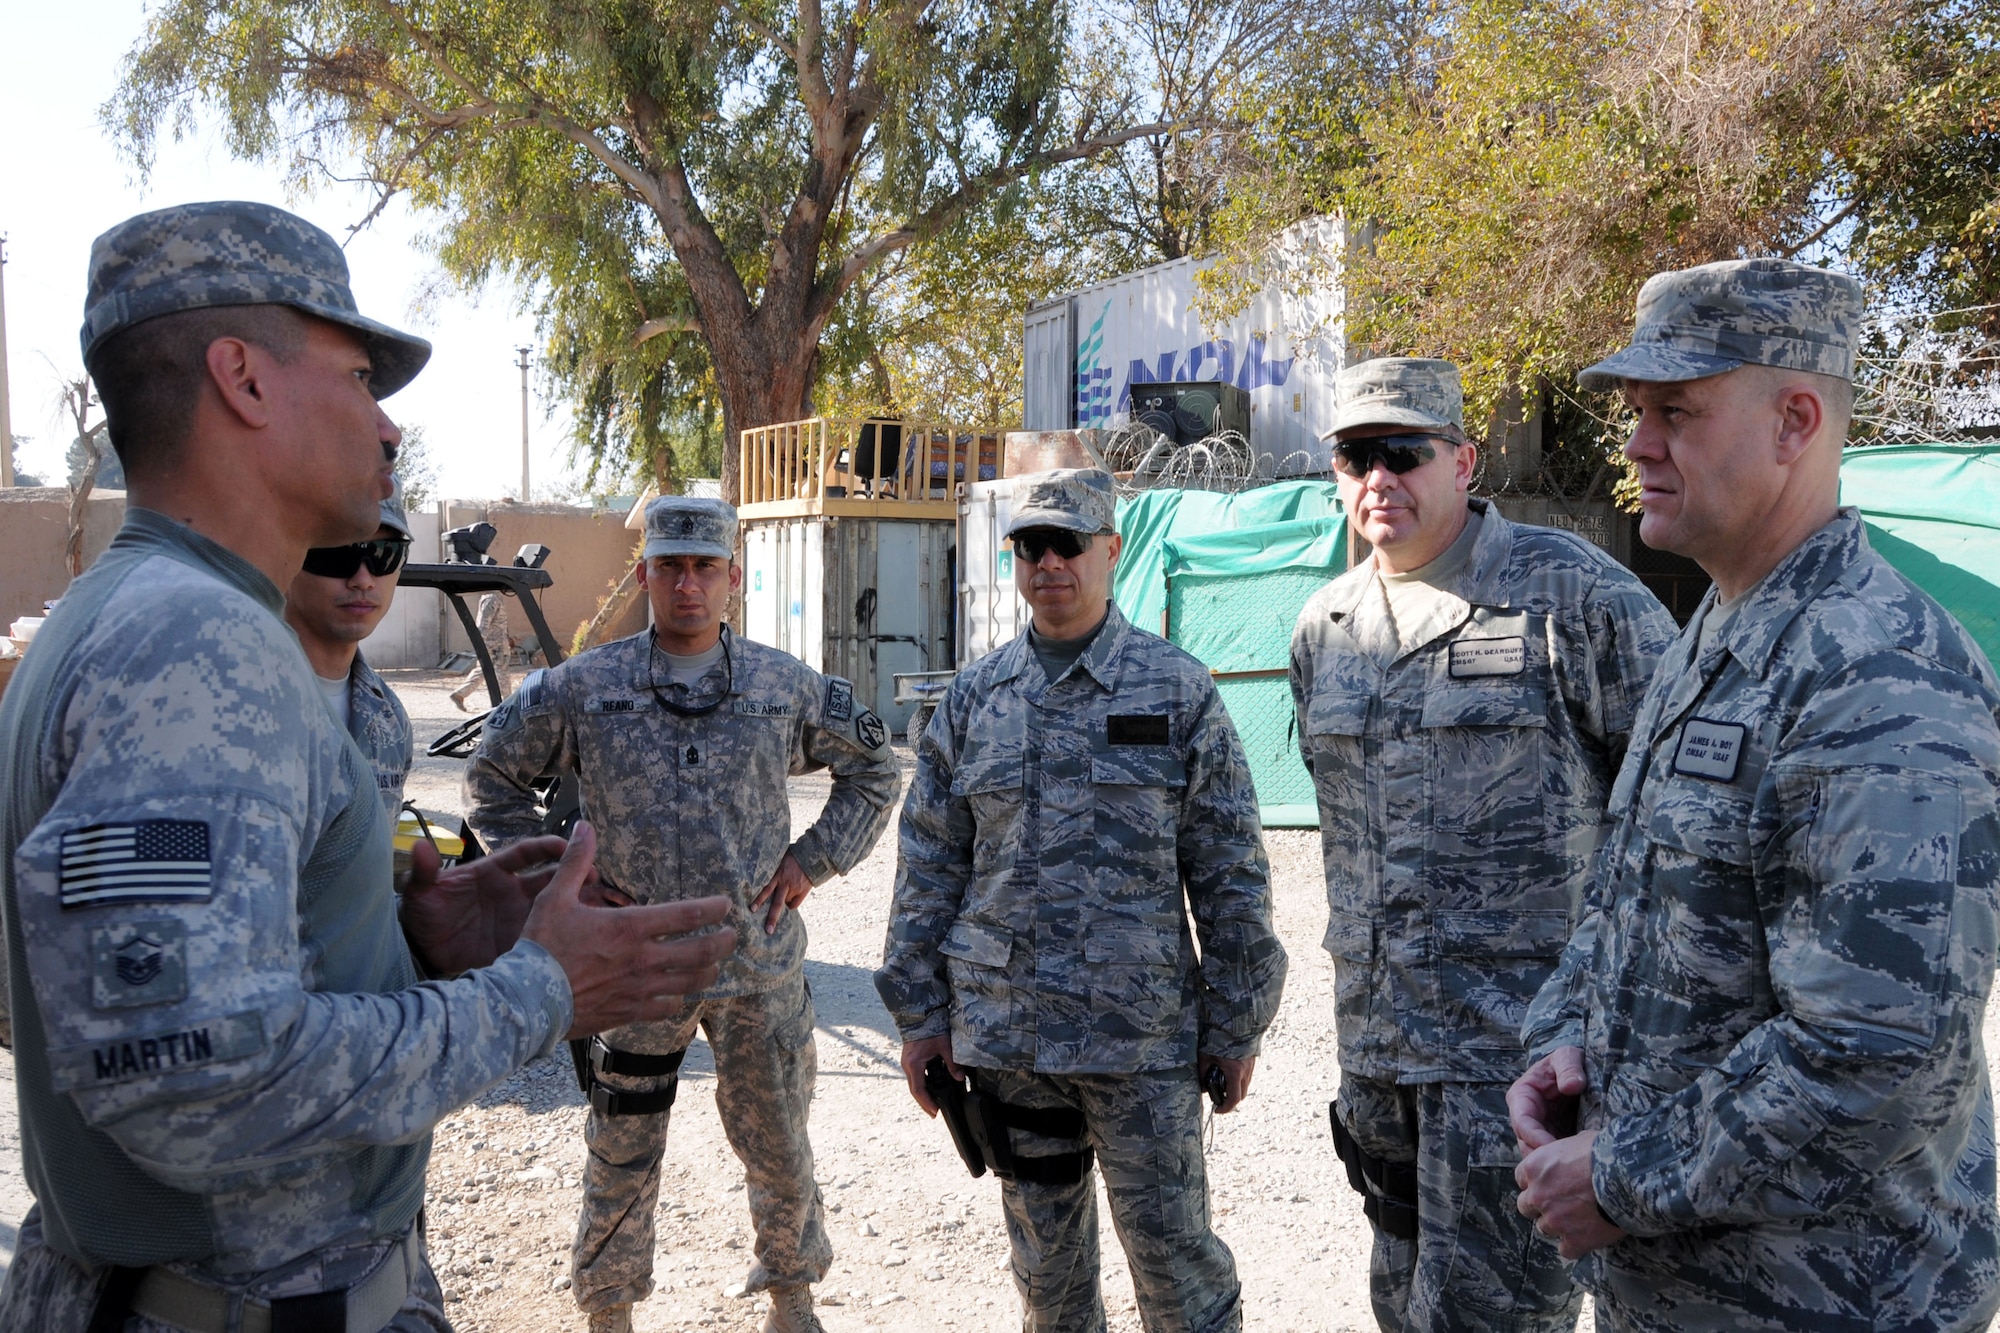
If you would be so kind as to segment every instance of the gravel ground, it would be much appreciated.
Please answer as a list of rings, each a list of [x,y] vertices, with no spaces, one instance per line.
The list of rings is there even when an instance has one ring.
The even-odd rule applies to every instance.
[[[818,1293],[828,1330],[1002,1330],[1019,1327],[995,1180],[967,1177],[942,1126],[925,1118],[905,1092],[892,1028],[872,989],[894,880],[893,828],[861,867],[816,891],[803,907],[812,934],[806,970],[817,1004],[820,1072],[812,1131],[836,1259]],[[1311,830],[1268,832],[1279,930],[1292,959],[1286,996],[1242,1111],[1212,1120],[1207,1152],[1217,1231],[1237,1254],[1249,1330],[1368,1331],[1368,1228],[1331,1148],[1325,1109],[1338,1081],[1331,1027],[1333,968],[1319,945],[1325,914],[1317,837]],[[583,1107],[564,1051],[527,1067],[439,1125],[428,1182],[432,1255],[460,1333],[583,1329],[567,1290],[568,1249],[580,1200]],[[688,1053],[670,1133],[659,1217],[655,1294],[635,1311],[638,1332],[760,1327],[766,1302],[726,1294],[748,1271],[752,1234],[739,1165],[725,1142],[713,1103],[713,1059],[700,1039]],[[446,697],[456,678],[433,672],[386,672],[415,722],[419,755],[408,794],[427,809],[458,810],[460,762],[423,758],[423,744],[463,718]],[[0,1247],[8,1254],[29,1198],[21,1177],[12,1087],[0,1089]],[[1105,1293],[1113,1333],[1139,1329],[1122,1253],[1101,1203]],[[794,829],[805,827],[827,797],[827,780],[810,776],[791,783]],[[1988,1009],[1987,1044],[2000,1043],[2000,1010]],[[12,1059],[0,1052],[0,1075],[11,1085]]]

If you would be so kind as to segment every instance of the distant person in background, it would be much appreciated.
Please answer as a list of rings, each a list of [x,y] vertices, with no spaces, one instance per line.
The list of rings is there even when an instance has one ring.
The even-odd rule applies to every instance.
[[[476,614],[476,627],[491,659],[501,696],[505,697],[512,691],[512,677],[509,669],[514,645],[511,635],[505,595],[489,592],[481,595]],[[483,687],[485,678],[481,668],[476,664],[450,697],[461,711],[469,711],[468,699]]]
[[[380,504],[380,527],[370,540],[342,546],[309,549],[302,569],[287,588],[284,618],[296,634],[331,711],[373,764],[379,795],[392,822],[398,816],[413,755],[412,729],[404,706],[358,651],[360,643],[372,633],[389,610],[412,541],[398,486],[395,494]]]

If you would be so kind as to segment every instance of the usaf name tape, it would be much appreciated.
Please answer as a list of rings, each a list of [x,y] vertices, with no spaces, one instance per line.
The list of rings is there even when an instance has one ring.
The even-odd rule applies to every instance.
[[[1722,722],[1691,716],[1684,725],[1672,765],[1673,773],[1725,783],[1732,782],[1737,774],[1747,730],[1746,724]]]
[[[1447,667],[1450,678],[1458,679],[1517,675],[1526,667],[1525,639],[1519,635],[1501,638],[1456,640],[1449,645]]]

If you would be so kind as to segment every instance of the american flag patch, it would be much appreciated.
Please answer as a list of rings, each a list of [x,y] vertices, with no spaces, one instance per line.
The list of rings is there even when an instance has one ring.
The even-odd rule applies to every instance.
[[[209,825],[203,821],[147,820],[133,823],[94,825],[66,832],[61,839],[59,895],[62,908],[135,901],[207,901],[212,893]]]

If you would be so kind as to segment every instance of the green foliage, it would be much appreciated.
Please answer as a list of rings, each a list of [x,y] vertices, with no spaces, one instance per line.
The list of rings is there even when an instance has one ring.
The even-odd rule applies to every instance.
[[[401,487],[401,502],[406,514],[415,513],[427,507],[437,496],[438,472],[436,462],[429,449],[423,427],[415,425],[401,427],[402,438],[392,470]]]
[[[11,456],[14,469],[14,485],[22,487],[39,487],[45,484],[38,476],[22,471],[19,465],[21,446],[28,442],[28,437],[13,435],[10,442]]]
[[[733,491],[735,431],[806,411],[823,331],[862,318],[840,306],[862,276],[910,247],[934,242],[1015,181],[1114,146],[1130,133],[1130,98],[1066,81],[1062,0],[502,0],[163,0],[106,113],[142,164],[159,134],[186,130],[200,107],[220,111],[236,153],[265,158],[288,153],[297,179],[354,168],[438,220],[434,251],[446,275],[470,287],[503,273],[528,290],[545,334],[544,363],[576,407],[577,445],[595,471],[671,473],[709,458],[719,436],[726,492]]]

